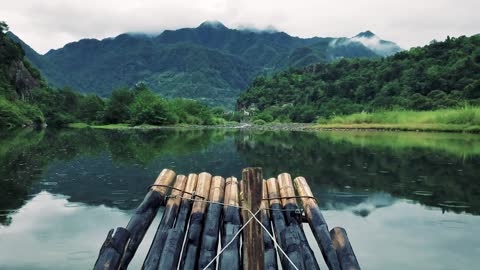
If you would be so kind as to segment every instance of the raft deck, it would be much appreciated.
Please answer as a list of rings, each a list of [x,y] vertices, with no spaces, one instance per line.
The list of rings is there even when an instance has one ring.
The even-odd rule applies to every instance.
[[[164,207],[164,211],[155,235],[141,269],[226,269],[230,270],[243,269],[320,269],[310,245],[303,230],[303,223],[308,223],[329,269],[340,270],[349,270],[360,269],[345,229],[337,227],[329,231],[327,224],[321,213],[317,202],[305,178],[297,176],[293,181],[290,174],[284,173],[264,181],[261,168],[245,168],[240,182],[234,177],[225,178],[204,172],[199,174],[179,175],[167,168],[162,171],[133,215],[125,228],[121,227],[109,231],[93,269],[127,269],[130,262],[160,207]]]

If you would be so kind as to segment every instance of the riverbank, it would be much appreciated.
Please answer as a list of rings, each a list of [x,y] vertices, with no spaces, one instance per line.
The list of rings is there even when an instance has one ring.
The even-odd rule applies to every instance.
[[[480,107],[464,107],[462,108],[445,109],[432,111],[391,111],[368,113],[363,112],[344,116],[337,116],[327,120],[320,120],[318,124],[313,127],[314,129],[335,130],[378,130],[401,131],[417,131],[440,132],[455,132],[480,133]]]
[[[143,130],[160,129],[242,129],[269,130],[303,131],[334,130],[367,130],[390,131],[444,132],[467,133],[480,133],[480,107],[465,107],[461,108],[446,109],[431,111],[390,111],[370,113],[363,112],[344,116],[337,116],[327,120],[319,119],[317,124],[309,123],[268,123],[261,125],[257,125],[250,123],[245,123],[231,122],[220,125],[194,125],[184,124],[165,126],[146,125],[132,126],[128,124],[90,125],[83,123],[72,123],[67,127],[76,128],[115,129],[139,129]]]
[[[242,128],[246,128],[252,125],[245,123],[231,123],[220,125],[194,125],[188,124],[166,125],[162,126],[143,124],[144,125],[133,126],[129,124],[119,124],[97,125],[92,125],[84,123],[72,123],[67,126],[69,128],[83,129],[86,128],[98,129],[119,130],[136,129],[143,130],[166,129],[206,129],[229,128],[233,129]]]
[[[348,124],[323,124],[301,123],[292,123],[256,125],[245,123],[241,123],[222,125],[177,125],[165,126],[145,125],[133,126],[126,124],[92,125],[82,123],[73,123],[68,125],[68,128],[82,129],[86,128],[112,130],[144,130],[167,129],[246,129],[270,131],[280,130],[287,131],[375,131],[397,131],[406,132],[410,131],[421,132],[440,132],[463,133],[480,133],[480,126],[445,124],[384,124],[370,123]]]

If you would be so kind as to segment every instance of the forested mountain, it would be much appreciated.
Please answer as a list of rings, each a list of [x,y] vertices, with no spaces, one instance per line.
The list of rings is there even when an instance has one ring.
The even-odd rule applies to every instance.
[[[328,118],[334,115],[388,109],[401,109],[428,110],[463,105],[467,103],[480,105],[480,36],[467,37],[463,36],[458,38],[449,38],[442,42],[433,41],[430,45],[410,49],[385,58],[375,59],[343,59],[328,63],[319,63],[305,68],[287,71],[271,76],[258,77],[238,99],[236,108],[262,111],[261,117],[268,121],[275,119],[303,122],[309,122],[318,117]]]
[[[107,124],[118,123],[135,125],[150,124],[156,125],[177,124],[215,124],[224,123],[223,110],[209,108],[198,101],[182,99],[174,99],[168,100],[155,94],[142,83],[137,84],[130,88],[114,89],[110,98],[103,99],[94,94],[82,94],[67,88],[63,89],[49,87],[41,76],[38,70],[31,66],[29,61],[25,61],[25,53],[35,53],[31,48],[22,46],[7,36],[8,26],[5,22],[0,21],[0,128],[12,128],[25,126],[38,127],[47,124],[51,126],[64,126],[69,123],[80,122],[91,124]]]
[[[229,29],[219,22],[206,22],[195,28],[187,28],[164,32],[155,36],[140,34],[123,34],[116,37],[101,40],[85,39],[68,44],[57,50],[51,50],[43,56],[37,53],[10,32],[10,37],[23,45],[27,58],[36,66],[51,85],[59,87],[68,86],[85,93],[94,93],[108,97],[113,89],[126,86],[130,87],[141,81],[158,93],[167,97],[185,97],[200,100],[210,104],[230,104],[232,108],[236,98],[256,76],[268,74],[284,70],[288,67],[301,67],[314,63],[331,61],[339,58],[362,57],[370,58],[392,54],[401,50],[396,44],[380,39],[372,33],[368,31],[351,38],[321,38],[317,37],[304,39],[291,36],[282,32]]]
[[[39,73],[35,69],[30,66],[29,62],[24,60],[24,52],[21,46],[8,38],[5,33],[9,28],[4,22],[0,21],[0,128],[11,126],[37,125],[43,123],[44,119],[42,112],[35,106],[29,103],[31,99],[33,89],[39,87],[42,83]]]

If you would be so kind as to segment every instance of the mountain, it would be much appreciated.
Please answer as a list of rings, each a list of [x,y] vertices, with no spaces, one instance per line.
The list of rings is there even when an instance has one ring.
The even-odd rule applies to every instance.
[[[468,103],[480,106],[480,36],[467,37],[463,36],[458,38],[448,38],[442,42],[434,42],[424,47],[413,48],[385,58],[377,59],[344,59],[331,63],[322,63],[309,66],[305,68],[287,71],[271,76],[257,78],[238,99],[237,108],[241,110],[252,110],[261,115],[262,120],[271,121],[277,119],[281,121],[310,122],[318,117],[327,118],[340,114],[348,114],[365,111],[394,109],[430,110],[464,105]],[[359,38],[373,38],[372,33],[362,33]]]
[[[375,36],[358,36],[351,38],[300,38],[291,36],[283,32],[269,30],[263,31],[248,29],[239,30],[231,29],[216,21],[207,21],[195,28],[186,28],[175,30],[167,30],[156,36],[126,33],[113,38],[107,38],[102,40],[84,39],[65,45],[62,49],[51,50],[44,55],[38,54],[19,39],[15,37],[24,47],[28,59],[40,70],[42,74],[53,86],[62,87],[68,86],[85,93],[95,93],[107,97],[113,89],[125,86],[129,87],[143,81],[157,93],[167,97],[183,97],[201,100],[209,104],[233,106],[235,99],[257,75],[271,74],[292,67],[302,67],[313,63],[330,61],[341,58],[364,57],[371,58],[393,54],[401,49],[392,42],[384,41]]]
[[[31,67],[29,62],[24,60],[24,52],[21,46],[8,38],[1,28],[0,24],[0,128],[19,126],[28,126],[39,125],[43,123],[43,114],[35,107],[28,103],[32,98],[32,90],[41,86],[43,82],[38,71]]]

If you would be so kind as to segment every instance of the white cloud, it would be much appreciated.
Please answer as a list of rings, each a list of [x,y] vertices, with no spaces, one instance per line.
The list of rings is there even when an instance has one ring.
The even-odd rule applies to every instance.
[[[480,0],[424,0],[420,1],[366,0],[304,0],[300,1],[282,0],[212,0],[192,1],[180,0],[173,1],[161,0],[127,1],[119,0],[51,0],[47,1],[29,0],[7,0],[0,9],[0,20],[5,20],[13,31],[39,52],[45,52],[52,48],[62,47],[65,43],[84,38],[104,38],[126,32],[146,32],[157,33],[167,29],[175,29],[183,27],[195,27],[205,20],[219,20],[232,29],[243,26],[262,28],[273,27],[290,34],[303,37],[320,36],[353,36],[359,32],[369,29],[378,34],[385,39],[394,41],[404,48],[425,44],[434,39],[442,40],[447,36],[471,35],[479,32],[480,18],[476,13],[480,8]]]

